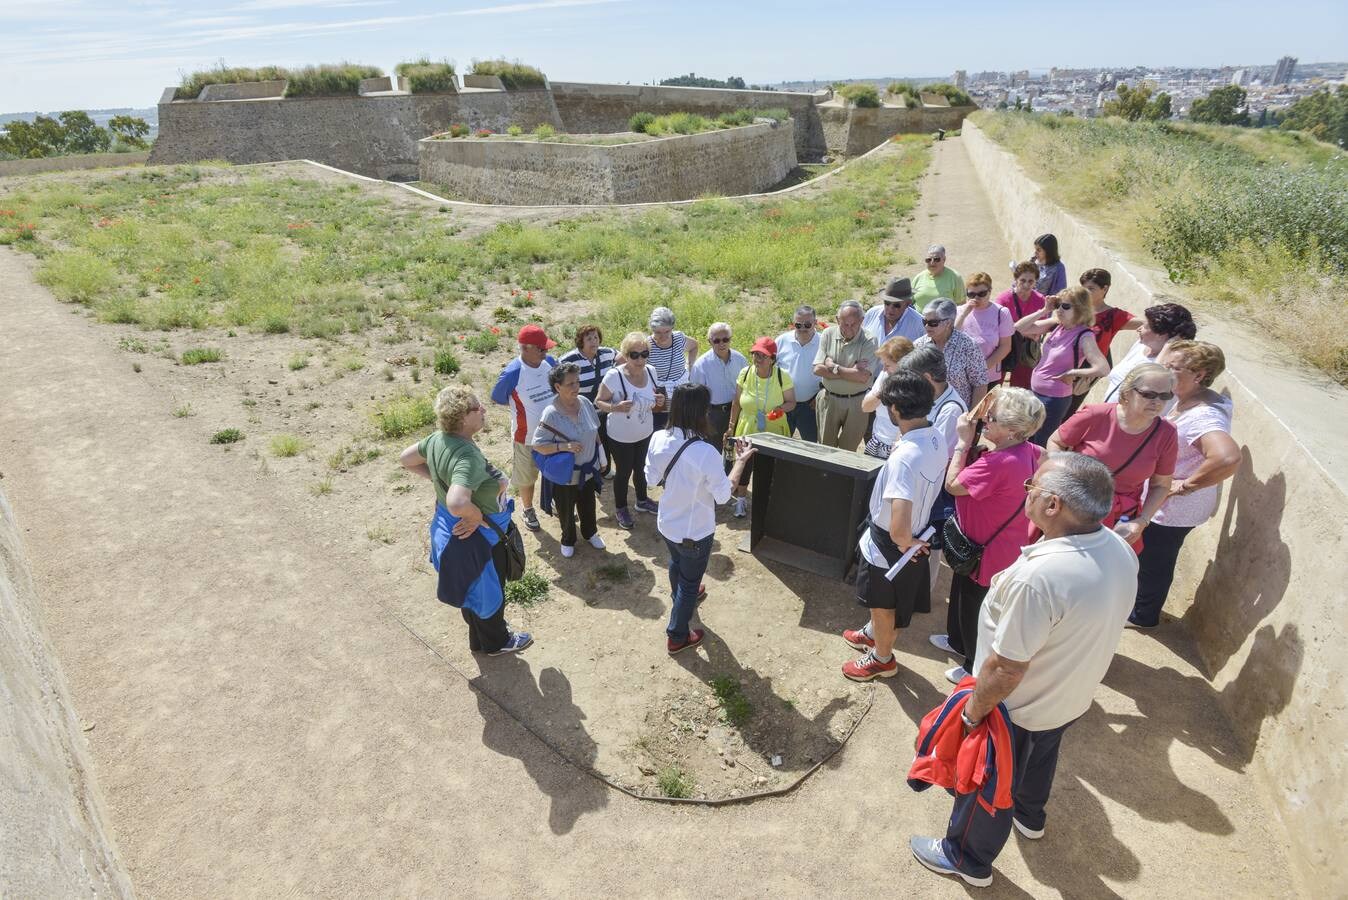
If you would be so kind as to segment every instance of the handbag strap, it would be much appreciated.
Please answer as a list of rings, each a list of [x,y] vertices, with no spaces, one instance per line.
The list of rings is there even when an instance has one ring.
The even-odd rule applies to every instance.
[[[656,486],[663,489],[670,474],[681,456],[690,445],[697,442],[698,438],[690,438],[678,449],[668,465]]]
[[[573,438],[565,434],[556,428],[540,420],[539,425],[562,439],[565,443],[580,442],[575,438]]]
[[[1116,476],[1130,465],[1151,440],[1158,430],[1161,423],[1161,417],[1158,416],[1146,437],[1135,449],[1124,463],[1111,471],[1111,476]]]

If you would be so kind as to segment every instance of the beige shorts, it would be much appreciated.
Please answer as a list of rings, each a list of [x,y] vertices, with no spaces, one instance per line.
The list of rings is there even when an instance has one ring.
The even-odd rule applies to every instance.
[[[511,478],[511,486],[517,490],[534,485],[538,476],[538,471],[532,455],[532,450],[529,445],[518,443],[513,443],[513,454]]]

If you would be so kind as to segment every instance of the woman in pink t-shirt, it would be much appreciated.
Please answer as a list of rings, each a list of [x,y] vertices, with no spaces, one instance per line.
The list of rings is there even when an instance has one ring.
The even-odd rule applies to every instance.
[[[1028,542],[1029,520],[1024,516],[1025,483],[1033,477],[1043,450],[1027,440],[1042,425],[1044,406],[1029,390],[1007,387],[991,393],[985,402],[958,419],[957,442],[946,475],[946,488],[955,498],[955,519],[965,536],[984,547],[978,567],[969,575],[953,574],[950,588],[946,635],[932,635],[931,643],[963,658],[963,664],[948,670],[945,677],[956,684],[972,669],[977,649],[978,617],[993,576],[1010,566],[1020,554],[1021,547]],[[982,444],[986,450],[975,461],[966,463],[982,409],[984,427]]]
[[[1104,523],[1140,551],[1143,532],[1168,495],[1177,459],[1178,441],[1176,426],[1161,415],[1174,395],[1174,375],[1167,369],[1152,362],[1137,366],[1122,382],[1118,403],[1087,405],[1058,429],[1047,442],[1049,451],[1071,450],[1097,458],[1111,469],[1115,485],[1114,507]]]
[[[1015,323],[1016,330],[1023,336],[1030,338],[1042,338],[1040,359],[1031,374],[1031,389],[1044,405],[1046,414],[1044,423],[1031,440],[1042,447],[1062,421],[1078,388],[1091,380],[1108,375],[1108,364],[1091,337],[1090,325],[1093,320],[1088,293],[1080,286],[1063,291],[1051,298],[1049,305],[1041,313],[1027,315]]]
[[[979,348],[987,363],[986,381],[989,390],[998,385],[1002,377],[1001,363],[1010,352],[1014,327],[1010,313],[1003,307],[991,302],[992,282],[991,276],[984,272],[977,272],[966,280],[966,303],[960,306],[956,317],[955,328],[969,336]]]
[[[1013,324],[1026,316],[1043,310],[1046,304],[1046,297],[1035,289],[1039,269],[1035,263],[1026,261],[1016,265],[1013,271],[1013,288],[997,296],[994,302],[1009,311]],[[1032,343],[1031,339],[1015,334],[1013,338],[1012,349],[1002,367],[1010,374],[1009,382],[1011,386],[1029,389],[1033,365],[1024,365],[1017,363],[1019,347],[1024,343]]]

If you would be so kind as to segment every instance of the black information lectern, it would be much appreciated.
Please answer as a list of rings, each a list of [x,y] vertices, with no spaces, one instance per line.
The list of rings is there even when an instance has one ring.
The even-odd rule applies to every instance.
[[[874,480],[885,461],[856,452],[842,450],[803,440],[766,433],[749,434],[748,439],[757,450],[753,459],[751,525],[748,536],[742,541],[739,549],[827,577],[842,579],[855,559],[859,524],[868,516],[868,503]]]

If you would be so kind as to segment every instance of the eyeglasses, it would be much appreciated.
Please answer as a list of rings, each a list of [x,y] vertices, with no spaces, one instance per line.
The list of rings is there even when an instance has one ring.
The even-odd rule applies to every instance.
[[[1168,391],[1160,392],[1134,388],[1133,393],[1147,401],[1156,401],[1158,400],[1167,402],[1174,398],[1173,392]]]
[[[1047,494],[1051,496],[1057,496],[1054,492],[1048,491],[1044,489],[1040,486],[1034,483],[1033,479],[1028,479],[1022,484],[1027,494],[1034,490],[1039,490],[1040,493]]]
[[[906,300],[886,300],[883,304],[887,307],[900,307],[910,302]]]
[[[816,326],[814,322],[802,323],[796,322],[793,327],[797,330],[808,330]]]
[[[1054,304],[1055,309],[1065,310],[1069,311],[1073,309],[1073,305],[1069,302],[1060,303]]]
[[[945,258],[941,257],[929,257],[924,259],[924,263],[931,264],[940,262]]]
[[[710,342],[714,345],[726,344],[730,342],[731,338],[727,337],[721,338],[712,338]]]
[[[980,299],[989,296],[991,290],[987,289],[984,289],[979,291],[971,290],[966,291],[966,297],[973,299]]]
[[[650,354],[649,351],[630,351],[626,354],[628,358],[633,360],[640,359],[649,358]]]
[[[756,361],[762,361],[770,359],[770,355],[762,352],[751,352],[751,358]]]
[[[950,320],[944,319],[937,319],[933,320],[925,319],[923,321],[924,326],[930,328],[936,328]]]

